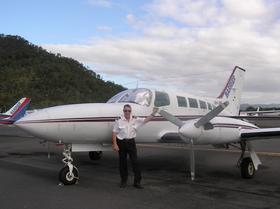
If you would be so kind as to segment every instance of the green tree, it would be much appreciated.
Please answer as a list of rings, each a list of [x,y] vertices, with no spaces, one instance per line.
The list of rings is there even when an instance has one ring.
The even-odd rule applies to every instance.
[[[0,34],[0,107],[8,107],[22,97],[26,96],[32,98],[32,108],[42,108],[57,105],[76,103],[95,102],[104,102],[117,93],[125,89],[123,86],[108,81],[104,81],[100,76],[74,59],[61,56],[61,54],[53,54],[48,52],[41,47],[32,44],[20,36],[16,36]]]

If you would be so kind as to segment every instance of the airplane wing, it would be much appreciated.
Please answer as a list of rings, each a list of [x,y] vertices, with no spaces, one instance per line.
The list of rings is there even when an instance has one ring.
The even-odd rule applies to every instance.
[[[231,118],[237,119],[250,122],[251,123],[256,125],[261,128],[275,128],[280,127],[280,117],[278,116],[231,116]]]
[[[253,140],[257,140],[277,138],[280,139],[280,128],[264,128],[260,129],[245,129],[241,130],[241,140],[251,141]]]
[[[268,139],[279,139],[280,141],[280,128],[263,128],[261,129],[242,129],[241,132],[240,136],[240,140],[247,141],[261,140]],[[178,133],[172,132],[168,133],[166,133],[162,136],[160,141],[158,142],[165,143],[185,143],[181,138]]]

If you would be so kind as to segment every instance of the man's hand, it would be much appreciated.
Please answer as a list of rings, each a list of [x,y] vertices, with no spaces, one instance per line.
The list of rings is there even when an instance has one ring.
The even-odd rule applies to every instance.
[[[158,107],[154,107],[151,115],[145,118],[144,123],[144,124],[152,120],[156,113],[158,112],[159,108]]]
[[[158,107],[154,107],[152,113],[152,115],[155,115],[159,110],[159,108]]]
[[[114,151],[118,152],[119,150],[119,148],[117,142],[117,134],[118,133],[114,132],[112,134],[112,145],[113,151]]]
[[[118,145],[114,143],[112,146],[113,146],[113,150],[117,152],[119,151],[119,149]]]

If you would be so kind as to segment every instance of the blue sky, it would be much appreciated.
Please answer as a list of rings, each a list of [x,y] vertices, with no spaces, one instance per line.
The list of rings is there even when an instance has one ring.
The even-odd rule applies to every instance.
[[[105,1],[92,1],[82,0],[78,1],[72,0],[50,0],[46,1],[30,0],[23,1],[21,0],[11,0],[7,1],[1,1],[0,15],[1,21],[0,23],[1,33],[8,34],[14,34],[19,35],[36,44],[59,43],[81,43],[86,42],[93,37],[122,35],[132,32],[132,28],[127,24],[126,15],[132,12],[136,14],[141,13],[141,6],[140,1],[130,1],[120,0],[117,4]],[[141,1],[143,4],[145,1]]]
[[[102,75],[104,79],[113,81],[129,88],[134,88],[138,82],[139,87],[150,87],[160,89],[167,89],[214,97],[218,95],[235,65],[239,65],[247,70],[242,102],[257,103],[280,103],[280,79],[280,23],[279,18],[280,4],[279,0],[151,0],[122,0],[118,1],[108,0],[50,0],[46,1],[32,0],[0,0],[0,33],[16,35],[20,35],[32,43],[39,45],[51,52],[75,59]]]

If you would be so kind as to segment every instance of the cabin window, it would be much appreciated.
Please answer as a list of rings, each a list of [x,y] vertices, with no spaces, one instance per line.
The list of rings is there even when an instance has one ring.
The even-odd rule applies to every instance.
[[[213,109],[210,103],[207,103],[208,109],[211,110]]]
[[[187,103],[186,98],[181,96],[177,96],[177,100],[179,108],[180,107],[187,107]]]
[[[188,98],[190,107],[193,108],[198,108],[198,103],[196,99],[192,98]]]
[[[155,94],[155,100],[154,105],[157,107],[170,105],[170,101],[169,96],[168,94],[164,92],[160,92],[156,91]]]
[[[200,108],[203,109],[207,109],[206,102],[199,100]]]

